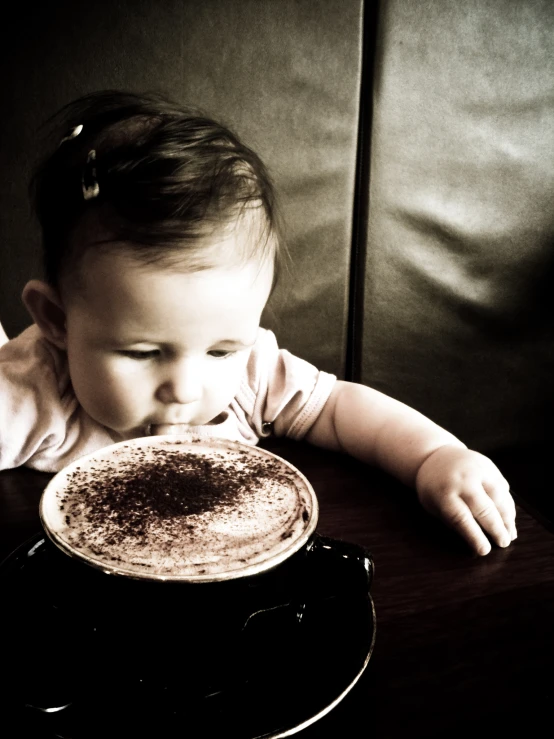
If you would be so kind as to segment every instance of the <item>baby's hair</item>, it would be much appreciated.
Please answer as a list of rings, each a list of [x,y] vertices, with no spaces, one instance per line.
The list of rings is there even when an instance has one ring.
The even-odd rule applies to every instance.
[[[45,276],[52,285],[58,286],[61,274],[78,261],[84,249],[91,246],[71,237],[87,215],[91,214],[107,236],[102,243],[124,242],[131,245],[146,262],[184,257],[187,269],[196,270],[211,266],[201,248],[201,240],[253,210],[262,217],[256,219],[255,238],[248,256],[277,256],[278,246],[276,207],[272,182],[261,159],[226,127],[197,111],[178,104],[159,94],[144,94],[107,90],[87,95],[67,105],[47,122],[56,128],[56,147],[37,169],[31,181],[31,198],[41,227]]]

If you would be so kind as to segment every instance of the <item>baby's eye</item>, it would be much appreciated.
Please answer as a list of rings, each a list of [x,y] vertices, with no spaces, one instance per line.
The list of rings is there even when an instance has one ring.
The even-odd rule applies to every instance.
[[[159,350],[148,350],[144,351],[138,350],[119,350],[118,353],[119,354],[126,357],[137,360],[145,360],[153,358],[159,356]]]
[[[234,351],[226,350],[212,350],[208,352],[208,355],[215,358],[221,358],[219,359],[227,358],[231,356],[235,353]]]

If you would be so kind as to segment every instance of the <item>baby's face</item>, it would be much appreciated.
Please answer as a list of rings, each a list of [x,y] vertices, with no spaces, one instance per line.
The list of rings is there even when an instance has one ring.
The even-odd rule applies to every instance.
[[[262,311],[270,292],[273,270],[271,265],[252,261],[239,265],[230,265],[189,273],[167,266],[143,264],[125,253],[85,255],[80,289],[67,300],[66,344],[70,374],[75,393],[81,405],[96,421],[124,435],[141,435],[149,424],[154,426],[154,432],[171,433],[171,424],[202,425],[216,419],[235,396],[256,336]]]

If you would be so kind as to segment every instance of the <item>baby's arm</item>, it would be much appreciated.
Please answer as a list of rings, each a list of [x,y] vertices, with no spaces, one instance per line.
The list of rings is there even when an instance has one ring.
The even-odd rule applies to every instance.
[[[338,381],[325,407],[306,437],[309,442],[325,448],[346,452],[361,460],[381,467],[407,485],[416,487],[419,499],[427,511],[440,516],[463,536],[478,554],[486,554],[492,549],[484,531],[500,546],[507,546],[516,535],[515,522],[515,507],[508,484],[492,461],[479,453],[469,450],[455,437],[413,409],[377,391],[363,385]]]

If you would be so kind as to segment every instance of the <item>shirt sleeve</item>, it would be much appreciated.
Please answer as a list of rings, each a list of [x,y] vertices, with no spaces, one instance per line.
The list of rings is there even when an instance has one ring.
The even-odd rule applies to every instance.
[[[39,329],[32,325],[19,336],[0,347],[0,469],[8,469],[26,465],[42,471],[55,472],[79,456],[113,442],[105,430],[94,427],[92,420],[85,417],[72,390],[64,356],[41,337]]]
[[[273,433],[277,436],[285,436],[298,440],[303,438],[315,422],[327,401],[336,381],[336,376],[319,370],[313,365],[283,349],[279,349],[275,336],[270,330],[260,329],[257,340],[249,359],[246,376],[241,386],[237,399],[252,426],[259,437],[267,436]]]

